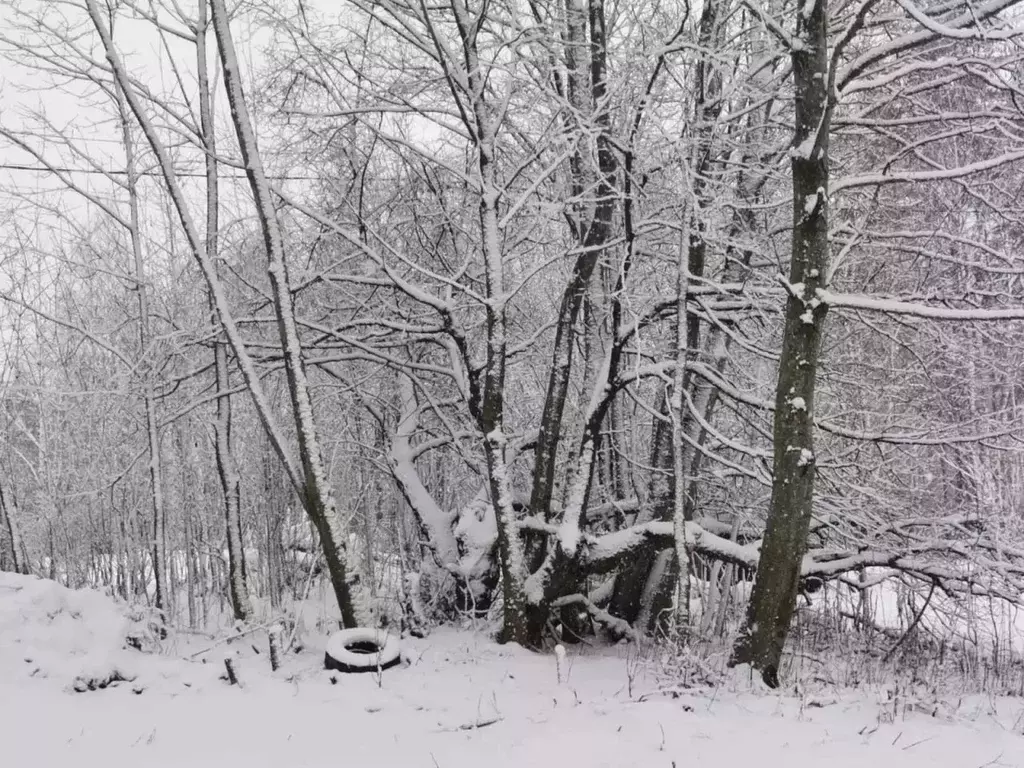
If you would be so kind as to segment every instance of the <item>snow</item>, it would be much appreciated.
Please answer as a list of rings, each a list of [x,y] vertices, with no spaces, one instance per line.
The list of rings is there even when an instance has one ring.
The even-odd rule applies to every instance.
[[[559,542],[562,548],[567,554],[571,555],[575,554],[581,539],[581,533],[578,518],[571,518],[559,526]]]
[[[393,476],[400,486],[411,508],[426,531],[438,564],[445,569],[458,561],[458,550],[456,536],[453,531],[454,515],[442,509],[423,482],[415,465],[412,444],[413,436],[419,426],[419,412],[416,407],[415,394],[412,381],[408,376],[400,376],[400,390],[402,401],[402,416],[392,438],[389,459]]]
[[[806,400],[802,397],[793,397],[790,401],[790,405],[793,411],[806,411]]]
[[[895,299],[877,298],[864,295],[835,293],[822,289],[817,289],[816,296],[819,301],[830,306],[874,311],[886,313],[949,321],[970,321],[987,322],[1011,320],[1024,320],[1024,307],[1015,306],[989,309],[943,307]]]
[[[107,684],[113,677],[134,680],[140,676],[135,663],[142,655],[125,647],[129,636],[142,643],[148,633],[142,615],[129,612],[126,606],[120,606],[96,590],[71,590],[54,582],[34,577],[0,572],[0,679],[14,681],[29,679],[47,680],[61,689],[69,690]]]
[[[880,686],[853,691],[813,680],[781,694],[767,692],[748,668],[717,672],[711,687],[688,688],[680,666],[691,663],[686,657],[673,661],[648,644],[592,648],[568,645],[556,657],[531,653],[516,646],[499,646],[481,634],[442,629],[421,640],[406,638],[407,663],[378,675],[347,675],[322,670],[323,643],[301,654],[288,654],[280,671],[271,674],[265,654],[248,653],[247,642],[232,651],[244,688],[231,687],[221,680],[223,647],[208,655],[212,663],[189,663],[123,649],[124,608],[96,592],[71,592],[51,582],[2,575],[0,582],[0,739],[6,765],[74,765],[79,768],[244,766],[248,768],[317,768],[340,765],[463,768],[515,768],[569,764],[594,768],[669,768],[673,765],[785,765],[789,768],[910,768],[1024,764],[1024,741],[1017,734],[1023,706],[1017,699],[963,696],[937,702],[926,686]],[[34,646],[70,662],[94,652],[133,656],[139,675],[163,681],[137,695],[129,684],[76,694],[38,676],[7,673],[20,665],[24,648]],[[175,641],[179,653],[190,651],[186,635]],[[254,632],[251,644],[266,645]]]
[[[802,159],[810,159],[814,151],[818,137],[813,133],[805,139],[797,146],[792,149],[793,156]],[[794,50],[798,50],[796,47]]]
[[[493,507],[489,498],[486,487],[482,487],[474,498],[460,511],[454,533],[460,545],[461,555],[456,570],[469,586],[476,598],[482,597],[486,587],[484,582],[495,564],[492,557],[498,533]]]
[[[401,652],[399,639],[386,631],[372,628],[352,628],[337,632],[330,636],[324,651],[334,659],[351,668],[372,670],[397,660]],[[379,649],[377,652],[365,653],[349,650],[350,646],[361,643],[374,645]]]

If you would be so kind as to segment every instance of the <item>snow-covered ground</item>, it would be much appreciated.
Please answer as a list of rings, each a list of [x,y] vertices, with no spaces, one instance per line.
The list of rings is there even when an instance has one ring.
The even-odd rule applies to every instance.
[[[917,700],[902,691],[842,691],[824,685],[802,692],[768,693],[737,674],[714,689],[677,692],[659,664],[630,646],[599,650],[569,648],[560,683],[553,658],[495,644],[480,634],[439,629],[426,639],[404,641],[412,663],[381,674],[343,675],[322,671],[322,645],[290,657],[281,671],[270,673],[262,631],[199,656],[209,663],[123,649],[120,637],[133,626],[120,609],[98,593],[70,591],[49,582],[0,574],[0,752],[4,766],[207,766],[471,768],[563,768],[711,766],[947,767],[1024,766],[1024,700],[977,697],[951,701]],[[111,668],[134,680],[74,693],[75,680],[102,679]],[[231,687],[221,680],[225,651],[234,654],[244,688]],[[213,644],[206,638],[189,643],[181,635],[170,644],[181,657]]]

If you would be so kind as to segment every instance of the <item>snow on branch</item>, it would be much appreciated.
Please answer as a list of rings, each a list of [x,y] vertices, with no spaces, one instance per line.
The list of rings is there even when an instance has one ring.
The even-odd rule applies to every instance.
[[[1022,31],[1021,27],[1015,26],[1002,29],[982,29],[980,25],[964,26],[950,26],[941,22],[930,16],[916,5],[908,0],[897,0],[898,4],[921,25],[938,36],[957,39],[986,40],[1009,39],[1020,35]]]
[[[788,49],[795,49],[794,39],[785,29],[778,20],[768,13],[752,0],[743,0],[743,4],[747,6],[761,21],[769,31],[785,45]]]
[[[841,90],[866,70],[882,60],[894,57],[901,53],[920,47],[942,36],[928,27],[908,34],[895,37],[887,42],[871,47],[845,65],[836,77],[836,85]],[[982,21],[995,17],[1003,11],[1017,4],[1018,0],[988,0],[987,2],[965,3],[965,10],[954,17],[947,19],[943,25],[944,29],[953,30],[976,26]]]
[[[407,375],[400,376],[400,392],[402,399],[402,413],[395,433],[391,438],[388,459],[393,477],[426,536],[429,547],[441,569],[458,562],[458,549],[453,527],[455,520],[454,515],[442,509],[422,481],[415,465],[415,456],[412,440],[419,426],[418,420],[419,412],[412,383]]]
[[[865,567],[882,567],[937,585],[946,591],[990,596],[1016,603],[1024,600],[1024,557],[1012,558],[1016,553],[1000,548],[995,559],[984,555],[993,548],[972,542],[970,548],[941,536],[902,547],[865,547],[839,550],[833,547],[818,547],[809,550],[802,563],[801,576],[835,580],[854,570]],[[582,567],[591,575],[612,571],[648,542],[665,549],[674,546],[673,523],[657,521],[632,526],[613,533],[596,536],[585,534],[581,543]],[[753,570],[758,567],[760,540],[741,544],[709,530],[700,522],[688,521],[684,529],[689,550],[708,558]],[[558,535],[558,527],[536,520],[520,521],[520,528],[552,535]],[[968,563],[973,566],[969,569],[962,567]]]
[[[920,171],[896,171],[881,173],[870,173],[850,176],[835,180],[832,186],[832,194],[849,189],[878,186],[887,184],[928,182],[963,178],[1016,162],[1024,158],[1024,151],[1017,150],[961,166]]]
[[[637,635],[629,623],[612,615],[599,607],[590,599],[582,594],[573,594],[554,600],[551,607],[555,609],[571,605],[579,605],[597,622],[603,625],[617,637],[621,638],[636,639]]]
[[[841,294],[818,288],[816,294],[820,300],[831,307],[857,309],[940,320],[989,322],[1011,320],[1024,320],[1024,307],[1011,307],[995,309],[941,307],[895,299],[885,299],[853,294]]]

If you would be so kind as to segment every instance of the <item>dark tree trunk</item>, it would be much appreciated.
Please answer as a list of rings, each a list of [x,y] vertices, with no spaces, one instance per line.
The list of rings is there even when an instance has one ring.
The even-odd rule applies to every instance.
[[[30,571],[28,559],[20,531],[20,522],[17,518],[17,507],[11,499],[10,503],[0,484],[0,522],[3,526],[4,537],[9,545],[10,567],[13,572],[29,575]],[[0,554],[6,558],[6,552]]]
[[[712,139],[716,122],[721,112],[720,78],[708,57],[700,57],[695,70],[695,162],[693,170],[693,192],[698,208],[685,214],[693,218],[687,257],[690,279],[704,277],[706,264],[705,210],[708,206],[708,175],[712,162]],[[633,624],[646,612],[651,622],[647,629],[654,631],[671,603],[678,564],[665,562],[666,553],[646,544],[634,559],[618,575],[611,608],[613,614]],[[664,418],[653,425],[651,465],[654,469],[650,491],[652,512],[645,519],[663,521],[672,520],[676,480],[673,469],[674,457],[668,398],[666,394],[660,401],[658,411]],[[705,5],[699,24],[699,46],[704,50],[711,50],[719,29],[718,2],[710,0]],[[686,317],[686,348],[692,356],[701,345],[701,322],[699,316],[693,313]],[[691,393],[691,401],[700,407],[693,376],[683,373],[684,388]],[[692,516],[694,504],[690,493],[696,489],[696,482],[686,483],[688,520]],[[693,415],[684,408],[682,430],[688,434],[693,431]],[[684,448],[683,465],[688,471],[695,460],[690,449]]]
[[[577,522],[583,528],[602,425],[608,408],[588,417],[581,434],[565,425],[564,411],[569,380],[573,365],[572,350],[576,322],[592,285],[594,272],[613,234],[618,163],[609,138],[610,122],[607,106],[607,45],[604,0],[590,0],[585,7],[567,3],[564,46],[567,72],[566,97],[579,115],[592,115],[597,131],[597,168],[589,167],[578,152],[571,163],[572,185],[575,194],[592,185],[596,190],[592,216],[576,218],[576,228],[585,254],[580,256],[562,298],[551,370],[534,466],[531,511],[549,518],[560,437],[572,435],[581,442],[564,446],[571,452],[571,465],[587,475],[570,481],[583,484],[576,498],[582,509]],[[559,552],[557,543],[548,540],[546,558],[541,548],[531,554],[530,571],[545,570],[543,595],[530,606],[528,633],[531,644],[539,644],[547,618],[549,601],[562,594],[579,591],[582,577],[576,552]],[[610,380],[615,376],[619,355],[614,349],[610,366],[598,374]],[[616,337],[622,310],[613,304],[612,343]],[[563,610],[563,624],[575,624],[575,610]],[[613,295],[618,296],[628,264],[619,273]]]
[[[794,611],[800,572],[812,514],[815,467],[813,444],[814,395],[826,305],[817,300],[815,291],[825,287],[829,258],[828,223],[829,156],[828,145],[831,111],[828,91],[827,0],[816,0],[800,6],[792,58],[796,100],[794,144],[791,163],[793,179],[793,224],[790,284],[775,400],[773,486],[767,525],[745,623],[730,662],[734,664],[748,663],[760,671],[767,685],[777,687],[779,664]]]
[[[672,434],[667,412],[668,403],[666,394],[663,390],[658,402],[657,413],[663,417],[655,420],[652,430],[651,462],[652,472],[649,495],[649,508],[641,513],[637,522],[666,521],[672,517],[672,495],[674,491],[674,478],[672,474]],[[612,614],[632,624],[639,618],[646,584],[659,555],[659,551],[654,544],[644,544],[618,575],[609,608]]]

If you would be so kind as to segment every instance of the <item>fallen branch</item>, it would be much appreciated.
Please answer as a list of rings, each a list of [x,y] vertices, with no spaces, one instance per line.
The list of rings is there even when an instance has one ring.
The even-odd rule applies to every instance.
[[[559,598],[552,602],[551,608],[556,609],[571,605],[581,605],[595,621],[603,625],[620,638],[624,637],[633,640],[637,640],[637,634],[627,622],[612,615],[599,607],[585,595],[579,594],[574,594]]]
[[[209,652],[220,646],[258,631],[274,626],[278,622],[274,621],[249,628],[226,637],[222,638],[211,645],[199,651],[194,652],[187,657],[190,660]]]
[[[1024,554],[984,541],[974,541],[968,546],[937,533],[931,540],[891,550],[866,546],[846,549],[819,547],[810,549],[802,561],[801,578],[817,577],[823,581],[842,580],[846,573],[869,567],[889,569],[935,586],[945,592],[997,598],[1012,604],[1024,604]],[[647,544],[663,549],[671,548],[675,542],[672,522],[654,521],[628,527],[616,532],[601,535],[583,534],[580,548],[581,566],[589,576],[612,572]],[[755,572],[759,562],[760,540],[742,544],[708,530],[700,521],[688,521],[685,528],[688,550],[709,559],[740,566]],[[561,527],[533,518],[519,522],[521,528],[557,537]],[[578,601],[599,621],[606,623],[600,610],[589,601],[583,603],[577,594],[560,599]],[[970,572],[958,570],[957,563],[969,563],[974,566]],[[548,576],[539,571],[530,577],[542,582]],[[998,560],[989,556],[990,551],[1003,556]],[[828,520],[822,520],[818,527],[828,526]]]

